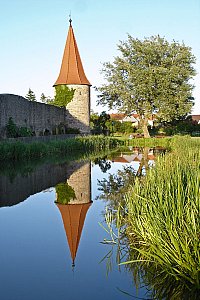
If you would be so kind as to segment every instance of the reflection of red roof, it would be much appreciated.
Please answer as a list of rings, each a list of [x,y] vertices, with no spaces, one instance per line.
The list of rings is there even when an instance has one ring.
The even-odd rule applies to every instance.
[[[78,248],[79,243],[84,223],[87,212],[91,204],[92,203],[87,203],[85,204],[67,204],[69,205],[56,204],[59,209],[62,216],[62,218],[67,237],[72,259],[73,261],[74,262]]]
[[[136,156],[133,160],[133,161],[137,161],[140,162],[141,160],[141,158],[140,160],[138,156]]]
[[[55,86],[65,84],[73,84],[90,85],[90,83],[86,77],[82,64],[77,45],[72,26],[70,25],[66,43],[65,47],[61,66],[60,73],[57,80],[54,85]]]
[[[148,154],[148,159],[151,160],[155,160],[155,156],[151,154]]]
[[[123,157],[116,157],[111,161],[116,162],[127,163],[128,161]]]

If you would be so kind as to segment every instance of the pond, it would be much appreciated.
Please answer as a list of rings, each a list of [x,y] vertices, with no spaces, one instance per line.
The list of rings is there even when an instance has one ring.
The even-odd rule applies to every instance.
[[[133,282],[133,276],[125,266],[119,266],[117,259],[117,246],[103,243],[103,241],[110,238],[100,224],[105,224],[104,219],[105,209],[107,202],[100,198],[99,181],[109,178],[109,174],[115,174],[126,166],[131,166],[137,171],[144,172],[144,168],[140,168],[143,155],[139,149],[129,149],[128,152],[118,153],[114,156],[99,158],[93,161],[84,160],[56,163],[47,162],[42,164],[36,162],[31,165],[27,163],[19,166],[8,165],[0,168],[0,267],[1,299],[7,300],[40,299],[56,300],[67,299],[73,300],[84,299],[125,299],[129,298],[128,294],[135,298],[148,299],[148,290],[144,287],[136,288]],[[155,152],[152,148],[147,151],[148,164],[154,164]]]

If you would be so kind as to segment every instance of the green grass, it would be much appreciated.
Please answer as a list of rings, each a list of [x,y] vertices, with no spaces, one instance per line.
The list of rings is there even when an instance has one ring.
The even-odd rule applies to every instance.
[[[175,281],[180,281],[200,289],[200,139],[194,139],[187,137],[176,137],[171,139],[170,145],[172,149],[172,152],[159,157],[156,162],[156,166],[148,171],[145,177],[136,179],[134,185],[130,187],[126,197],[125,205],[121,207],[118,213],[118,224],[126,225],[126,233],[128,238],[131,256],[129,263],[135,264],[139,261],[149,268],[154,265],[155,269],[160,270],[160,274],[163,273],[174,278]]]
[[[70,138],[63,141],[53,141],[44,143],[38,142],[31,143],[15,142],[11,143],[7,142],[0,142],[0,161],[5,161],[10,160],[15,161],[25,159],[36,159],[44,157],[60,156],[60,155],[64,156],[76,152],[82,153],[93,152],[109,149],[116,147],[117,149],[122,142],[119,141],[113,138],[100,136],[87,136],[89,137],[84,137]]]

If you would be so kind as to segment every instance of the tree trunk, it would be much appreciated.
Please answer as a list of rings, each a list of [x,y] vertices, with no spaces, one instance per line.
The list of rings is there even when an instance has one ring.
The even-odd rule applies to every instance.
[[[142,121],[142,128],[144,136],[144,138],[150,138],[150,136],[147,125],[148,123],[148,118],[144,118]]]

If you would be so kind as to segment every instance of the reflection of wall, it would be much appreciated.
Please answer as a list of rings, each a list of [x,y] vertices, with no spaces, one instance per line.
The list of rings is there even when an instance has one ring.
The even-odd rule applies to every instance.
[[[85,162],[70,162],[72,163],[52,164],[50,163],[41,165],[35,170],[23,176],[19,174],[11,181],[9,177],[4,175],[0,175],[0,206],[11,206],[21,202],[25,200],[29,196],[51,187],[53,187],[57,184],[61,182],[65,182],[70,176],[85,164]]]

